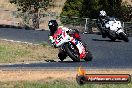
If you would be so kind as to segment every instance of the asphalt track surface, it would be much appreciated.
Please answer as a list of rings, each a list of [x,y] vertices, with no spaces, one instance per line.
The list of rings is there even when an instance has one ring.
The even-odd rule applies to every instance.
[[[103,39],[101,36],[102,35],[90,34],[81,34],[81,36],[82,40],[86,43],[90,51],[92,52],[93,56],[93,60],[89,62],[82,61],[80,62],[72,62],[71,60],[67,60],[63,62],[61,62],[56,58],[57,61],[50,62],[42,61],[44,62],[23,64],[3,65],[0,65],[0,68],[32,68],[30,69],[41,68],[59,69],[68,68],[66,69],[76,68],[80,66],[80,65],[84,67],[85,68],[96,68],[100,69],[105,68],[122,68],[120,69],[132,68],[132,37],[129,37],[129,40],[131,40],[127,43],[123,41],[119,40],[117,40],[114,42],[110,41],[110,39],[106,38]],[[48,31],[38,31],[30,30],[18,29],[4,28],[0,28],[0,38],[3,39],[7,39],[12,40],[25,42],[36,43],[38,44],[44,42],[48,42]]]

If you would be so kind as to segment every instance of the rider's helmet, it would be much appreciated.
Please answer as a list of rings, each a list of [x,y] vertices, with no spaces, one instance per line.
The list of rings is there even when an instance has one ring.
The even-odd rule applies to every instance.
[[[52,35],[57,31],[58,25],[57,21],[55,20],[50,20],[48,24],[50,32],[51,36]]]
[[[102,19],[104,19],[107,15],[105,11],[103,10],[102,9],[99,13],[99,17]]]

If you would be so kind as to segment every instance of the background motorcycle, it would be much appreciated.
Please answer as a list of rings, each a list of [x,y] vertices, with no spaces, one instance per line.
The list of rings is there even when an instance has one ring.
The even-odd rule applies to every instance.
[[[60,51],[58,55],[59,58],[62,62],[68,55],[73,61],[77,62],[81,60],[79,59],[84,59],[86,61],[91,61],[92,59],[92,55],[90,51],[88,51],[81,41],[78,39],[74,37],[77,36],[74,32],[74,34],[69,34],[69,32],[63,31],[63,30],[59,32],[56,39],[55,40],[55,46],[61,49],[60,50]]]
[[[110,18],[106,21],[108,22],[104,22],[104,27],[102,27],[103,35],[109,38],[113,41],[117,40],[115,39],[124,40],[125,42],[129,42],[129,40],[126,34],[127,33],[125,33],[120,21],[117,19],[113,17],[108,17]]]

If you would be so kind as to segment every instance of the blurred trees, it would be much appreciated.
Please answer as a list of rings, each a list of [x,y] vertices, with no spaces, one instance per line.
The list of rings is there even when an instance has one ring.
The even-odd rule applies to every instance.
[[[64,15],[69,16],[67,17],[74,16],[79,16],[80,12],[82,9],[83,3],[82,5],[83,1],[84,0],[67,0],[63,8],[63,10],[61,14]]]
[[[32,17],[33,26],[35,29],[39,28],[39,11],[41,8],[45,10],[47,10],[48,6],[51,6],[52,4],[52,0],[10,0],[10,3],[16,4],[18,6],[17,10],[22,12],[23,13],[30,14],[34,15]]]
[[[97,18],[98,16],[99,11],[101,10],[105,10],[109,16],[114,16],[121,19],[121,20],[126,21],[130,21],[132,17],[132,6],[129,6],[122,3],[122,0],[67,0],[64,7],[62,12],[61,15],[62,16],[75,16],[82,17],[93,18]]]

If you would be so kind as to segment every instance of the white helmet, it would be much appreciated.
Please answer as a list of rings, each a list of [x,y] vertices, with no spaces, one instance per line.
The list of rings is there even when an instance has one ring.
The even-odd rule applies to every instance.
[[[107,16],[106,12],[103,10],[101,10],[99,14],[100,17],[104,17]]]

